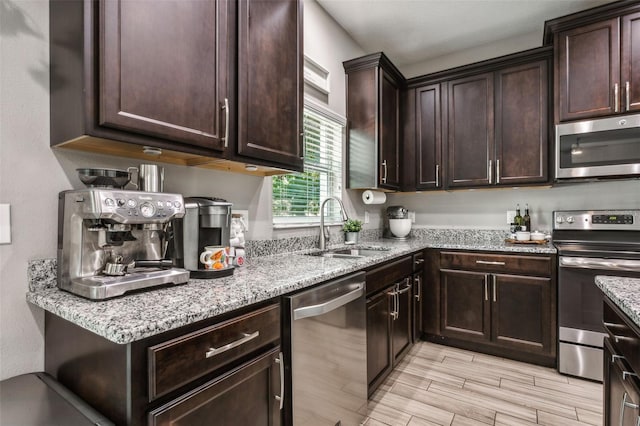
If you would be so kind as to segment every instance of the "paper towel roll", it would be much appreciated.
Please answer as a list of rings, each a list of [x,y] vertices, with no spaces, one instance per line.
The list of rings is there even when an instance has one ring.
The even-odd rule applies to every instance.
[[[363,192],[362,197],[364,204],[384,204],[386,201],[386,193],[378,191],[367,190]]]

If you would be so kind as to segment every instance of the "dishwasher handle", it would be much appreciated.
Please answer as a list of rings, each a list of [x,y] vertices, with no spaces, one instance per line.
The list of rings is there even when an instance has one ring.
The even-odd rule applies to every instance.
[[[293,310],[293,321],[310,317],[320,316],[332,311],[353,301],[364,295],[365,282],[360,282],[355,289],[322,303],[306,306],[299,307]]]

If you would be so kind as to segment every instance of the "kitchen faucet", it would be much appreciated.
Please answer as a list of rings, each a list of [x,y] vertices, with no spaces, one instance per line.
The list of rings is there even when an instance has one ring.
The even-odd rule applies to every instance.
[[[333,197],[333,196],[325,199],[322,203],[320,209],[320,230],[319,249],[324,250],[326,247],[326,242],[328,238],[324,224],[324,215],[325,205],[328,201],[332,199],[338,202],[340,207],[343,220],[345,221],[349,219],[346,213],[346,211],[342,202],[338,197]]]

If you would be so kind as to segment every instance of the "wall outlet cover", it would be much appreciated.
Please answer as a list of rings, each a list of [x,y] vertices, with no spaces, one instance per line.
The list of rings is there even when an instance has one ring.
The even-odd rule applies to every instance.
[[[364,213],[364,224],[368,224],[370,220],[369,213],[370,212],[366,211]]]
[[[409,219],[411,219],[411,222],[412,224],[415,223],[416,217],[415,211],[409,211],[408,214]]]
[[[516,215],[516,211],[508,210],[507,213],[507,224],[509,225],[513,223]]]
[[[249,215],[248,210],[233,210],[232,208],[232,218],[235,218],[242,217],[244,223],[247,231],[249,230]]]
[[[0,244],[11,244],[11,231],[10,208],[10,204],[0,204]]]

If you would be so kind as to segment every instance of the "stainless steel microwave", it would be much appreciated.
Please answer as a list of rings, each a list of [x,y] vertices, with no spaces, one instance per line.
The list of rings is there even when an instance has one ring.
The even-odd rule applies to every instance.
[[[631,115],[567,123],[556,125],[555,152],[555,176],[556,180],[586,178],[627,177],[640,176],[640,115]]]

